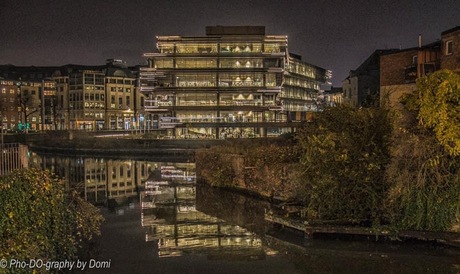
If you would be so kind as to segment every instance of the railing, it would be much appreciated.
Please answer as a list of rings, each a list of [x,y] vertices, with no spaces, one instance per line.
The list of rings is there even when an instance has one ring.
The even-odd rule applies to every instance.
[[[275,102],[272,100],[263,102],[260,100],[235,100],[228,101],[221,101],[218,105],[217,101],[209,100],[205,100],[197,101],[193,100],[185,101],[178,101],[175,106],[179,107],[190,106],[267,106],[265,107],[272,106],[276,106]],[[144,107],[146,110],[153,109],[157,109],[163,107],[173,107],[173,101],[165,101],[146,99]]]
[[[28,168],[28,158],[27,156],[28,150],[27,146],[17,143],[8,143],[6,144],[0,144],[0,176],[6,175],[12,171],[18,169],[24,168]]]

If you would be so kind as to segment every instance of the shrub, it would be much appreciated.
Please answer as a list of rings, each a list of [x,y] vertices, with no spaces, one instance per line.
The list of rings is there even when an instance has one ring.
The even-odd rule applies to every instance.
[[[400,120],[398,128],[394,133],[391,151],[392,158],[387,170],[387,178],[390,188],[387,204],[392,222],[399,229],[433,230],[438,231],[459,230],[460,220],[460,91],[460,73],[451,71],[442,70],[422,78],[417,81],[418,91],[406,95],[404,99],[405,109]]]
[[[299,180],[303,186],[307,209],[311,218],[355,221],[372,220],[378,224],[382,215],[383,204],[387,189],[384,179],[385,166],[389,161],[389,146],[392,129],[388,110],[372,108],[355,109],[343,106],[328,109],[318,114],[315,120],[300,131],[297,136],[301,151],[300,167],[301,171]]]
[[[57,179],[48,171],[42,171],[34,169],[22,169],[14,172],[7,176],[0,178],[0,229],[1,236],[0,245],[0,258],[23,260],[34,258],[45,261],[71,259],[75,258],[79,248],[84,241],[89,240],[99,232],[100,225],[103,219],[98,209],[80,198],[76,192],[66,190],[64,181]]]

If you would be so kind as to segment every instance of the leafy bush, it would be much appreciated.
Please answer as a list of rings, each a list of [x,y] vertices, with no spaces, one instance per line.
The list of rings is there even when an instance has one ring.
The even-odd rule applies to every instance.
[[[447,70],[441,70],[419,80],[417,84],[418,90],[419,121],[424,127],[432,128],[438,141],[446,150],[449,154],[453,155],[460,156],[460,71],[455,72]]]
[[[311,218],[318,218],[324,220],[342,220],[355,221],[372,220],[378,224],[382,215],[383,204],[387,189],[384,179],[385,166],[389,161],[389,146],[392,129],[388,110],[376,108],[368,108],[356,109],[344,106],[330,108],[318,114],[315,120],[299,132],[297,136],[301,150],[301,174],[299,179],[303,185],[307,209]]]
[[[453,230],[453,226],[460,223],[460,158],[449,155],[437,141],[433,134],[427,131],[425,135],[411,133],[406,131],[399,133],[395,140],[395,144],[392,149],[392,160],[387,169],[387,181],[390,186],[388,197],[388,203],[391,222],[398,229],[441,231]]]
[[[103,219],[98,209],[80,198],[76,192],[66,190],[64,182],[56,178],[48,171],[42,171],[34,169],[22,169],[0,179],[0,231],[1,235],[0,246],[0,258],[23,260],[34,258],[45,261],[71,259],[75,258],[79,248],[84,241],[89,240],[99,232],[100,225]]]
[[[436,231],[459,230],[460,220],[460,89],[460,73],[442,70],[420,79],[417,83],[418,91],[404,96],[405,109],[399,123],[398,129],[394,133],[391,151],[392,158],[387,170],[387,181],[390,186],[387,204],[392,222],[398,229],[432,230]]]

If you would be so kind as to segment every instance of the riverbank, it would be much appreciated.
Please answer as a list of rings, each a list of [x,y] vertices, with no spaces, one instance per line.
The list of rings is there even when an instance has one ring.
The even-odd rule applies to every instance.
[[[99,253],[94,258],[99,261],[111,261],[110,268],[91,271],[87,273],[123,273],[127,272],[176,273],[325,273],[458,273],[458,251],[438,246],[433,246],[429,243],[374,242],[328,239],[313,239],[305,240],[295,234],[284,231],[274,232],[267,232],[263,217],[264,209],[271,207],[267,202],[220,189],[197,185],[196,194],[196,214],[206,218],[209,228],[209,220],[215,217],[221,220],[211,228],[218,226],[223,233],[235,224],[257,234],[252,237],[261,243],[260,249],[267,255],[256,259],[248,259],[248,253],[241,253],[234,242],[232,247],[224,244],[233,238],[226,234],[218,237],[214,230],[200,230],[198,234],[190,229],[200,227],[200,223],[192,218],[183,219],[179,222],[173,222],[176,211],[161,210],[156,226],[157,236],[154,241],[146,241],[146,234],[153,234],[154,230],[141,226],[142,210],[137,203],[126,205],[112,211],[102,209],[106,220],[102,228],[102,234],[99,240]],[[212,256],[213,247],[204,245],[215,239],[221,245],[217,250],[222,250],[222,256]],[[179,251],[177,256],[159,256],[159,247],[165,249]],[[175,231],[164,235],[165,229],[175,227]],[[243,239],[240,243],[246,244],[245,234],[239,234]],[[240,231],[234,228],[230,231]],[[166,241],[171,245],[165,246]]]
[[[460,248],[460,233],[453,228],[444,230],[418,230],[411,227],[401,226],[397,219],[390,219],[391,211],[381,212],[375,224],[372,218],[323,218],[319,215],[312,214],[303,198],[307,196],[306,190],[310,192],[310,197],[314,189],[307,189],[296,178],[300,173],[298,168],[299,164],[298,151],[295,150],[295,146],[287,139],[283,144],[270,143],[260,144],[255,143],[250,148],[239,145],[214,147],[204,150],[197,150],[195,157],[197,166],[197,179],[199,183],[207,184],[211,186],[260,197],[274,204],[275,210],[265,214],[265,220],[275,226],[288,228],[300,232],[307,238],[317,235],[337,235],[352,236],[368,238],[369,240],[386,238],[390,241],[409,240],[417,240]],[[383,192],[381,200],[386,199]]]
[[[51,135],[41,135],[35,134],[28,137],[31,150],[43,153],[69,155],[141,158],[152,158],[162,161],[167,161],[171,159],[189,161],[194,161],[197,151],[200,156],[198,160],[197,170],[198,178],[208,182],[209,176],[214,176],[214,179],[219,180],[220,185],[213,185],[260,197],[270,201],[289,201],[295,198],[294,194],[298,194],[296,186],[291,184],[290,176],[295,164],[288,150],[293,149],[288,139],[252,139],[230,140],[167,140],[136,138],[136,136],[123,137],[119,136],[100,137],[83,135],[70,139],[65,136],[57,136]],[[286,206],[282,216],[286,215],[290,216],[294,213]],[[218,146],[224,147],[226,151],[214,151],[206,148],[213,148]],[[434,240],[445,241],[440,237],[426,237],[427,241]],[[460,242],[456,239],[447,241],[456,243]],[[342,233],[339,228],[334,233]],[[252,154],[252,159],[246,156]]]
[[[82,132],[57,131],[41,133],[10,135],[6,138],[5,142],[18,142],[28,145],[32,151],[50,154],[81,156],[129,157],[130,158],[145,158],[161,160],[164,159],[178,159],[193,160],[195,149],[210,147],[223,142],[220,140],[187,140],[165,139],[157,139],[147,134],[131,134],[128,132],[107,132],[96,134],[99,132]]]
[[[393,241],[402,241],[415,240],[427,242],[433,242],[438,244],[455,248],[460,250],[460,233],[450,232],[418,231],[411,231],[407,230],[403,231],[392,231],[388,228],[383,227],[377,228],[358,226],[343,225],[335,224],[332,222],[328,224],[322,223],[309,223],[308,221],[295,218],[286,217],[279,213],[277,214],[271,211],[265,213],[265,221],[276,227],[287,228],[297,231],[303,234],[306,239],[311,239],[319,235],[339,235],[365,238],[376,241],[383,238],[383,239]]]

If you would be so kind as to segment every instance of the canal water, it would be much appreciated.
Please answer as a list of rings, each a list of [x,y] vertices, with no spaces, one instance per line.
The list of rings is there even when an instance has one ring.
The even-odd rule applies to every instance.
[[[84,273],[460,273],[460,251],[428,243],[410,242],[378,242],[330,237],[306,240],[297,232],[275,229],[264,222],[264,212],[272,207],[268,202],[229,191],[196,184],[195,164],[190,162],[173,162],[151,159],[114,159],[91,157],[64,157],[32,153],[29,162],[31,167],[50,169],[66,180],[70,187],[78,189],[83,197],[100,208],[105,218],[102,228],[102,234],[97,240],[91,252],[82,260],[99,262],[101,266],[85,269]]]

